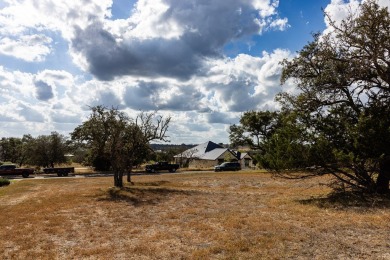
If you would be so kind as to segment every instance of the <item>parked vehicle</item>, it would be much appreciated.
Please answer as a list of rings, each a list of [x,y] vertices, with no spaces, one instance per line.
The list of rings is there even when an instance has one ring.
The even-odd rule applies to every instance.
[[[44,173],[56,173],[59,177],[63,176],[67,176],[71,173],[74,173],[74,167],[63,167],[61,168],[45,168],[43,169]]]
[[[23,178],[25,178],[29,177],[29,175],[34,173],[34,169],[30,168],[17,168],[16,165],[12,164],[6,164],[4,165],[0,165],[0,176],[9,175],[22,175]]]
[[[170,172],[176,172],[176,171],[179,167],[179,165],[177,164],[171,164],[167,162],[156,162],[155,164],[147,165],[145,167],[146,172],[152,173],[164,170],[168,170]]]
[[[221,171],[236,171],[241,170],[241,166],[240,163],[236,162],[225,162],[221,164],[214,167],[214,171],[216,172]]]

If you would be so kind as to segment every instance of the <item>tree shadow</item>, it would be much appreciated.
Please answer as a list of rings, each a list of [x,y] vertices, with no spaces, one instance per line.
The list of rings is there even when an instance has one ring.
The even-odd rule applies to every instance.
[[[133,206],[138,207],[148,205],[156,205],[174,196],[180,195],[189,196],[195,195],[201,193],[197,191],[189,191],[177,189],[169,187],[160,187],[170,182],[164,181],[160,182],[155,182],[137,183],[131,186],[126,186],[120,189],[114,187],[109,189],[105,192],[104,196],[99,198],[98,201],[123,202],[125,202]]]
[[[390,194],[383,195],[381,194],[367,194],[356,192],[334,192],[324,197],[314,197],[309,199],[299,200],[298,202],[305,205],[315,205],[321,208],[333,209],[344,210],[351,210],[364,211],[382,209],[386,209],[390,208]]]

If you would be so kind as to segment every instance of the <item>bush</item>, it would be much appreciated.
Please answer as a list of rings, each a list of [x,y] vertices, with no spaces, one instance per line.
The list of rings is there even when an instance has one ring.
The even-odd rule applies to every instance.
[[[0,178],[0,188],[2,186],[6,186],[10,184],[10,181],[8,179],[4,178]]]

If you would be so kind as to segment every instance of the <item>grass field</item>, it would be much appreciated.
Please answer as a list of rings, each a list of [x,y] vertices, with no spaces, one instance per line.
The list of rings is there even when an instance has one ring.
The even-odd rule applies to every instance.
[[[326,184],[329,180],[324,177],[301,181],[272,178],[268,173],[242,172],[238,173],[214,173],[168,174],[132,177],[135,185],[122,190],[112,189],[113,177],[32,179],[13,182],[10,186],[0,188],[0,259],[7,259],[390,259],[390,206],[388,201],[374,200],[352,203],[341,200],[335,201],[326,197],[330,191]]]

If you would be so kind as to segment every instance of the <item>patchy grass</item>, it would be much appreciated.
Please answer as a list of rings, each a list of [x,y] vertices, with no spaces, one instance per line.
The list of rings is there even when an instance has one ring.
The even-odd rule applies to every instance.
[[[10,181],[8,179],[0,177],[0,187],[9,185],[10,183]]]
[[[147,176],[132,176],[135,185],[120,190],[112,187],[112,177],[50,179],[18,181],[9,186],[0,188],[0,255],[2,259],[390,259],[390,207],[387,200],[374,199],[376,203],[346,204],[342,198],[328,197],[330,191],[325,184],[329,181],[325,177],[305,180],[294,180],[274,179],[269,174],[253,172],[234,173],[211,173],[167,174]]]

